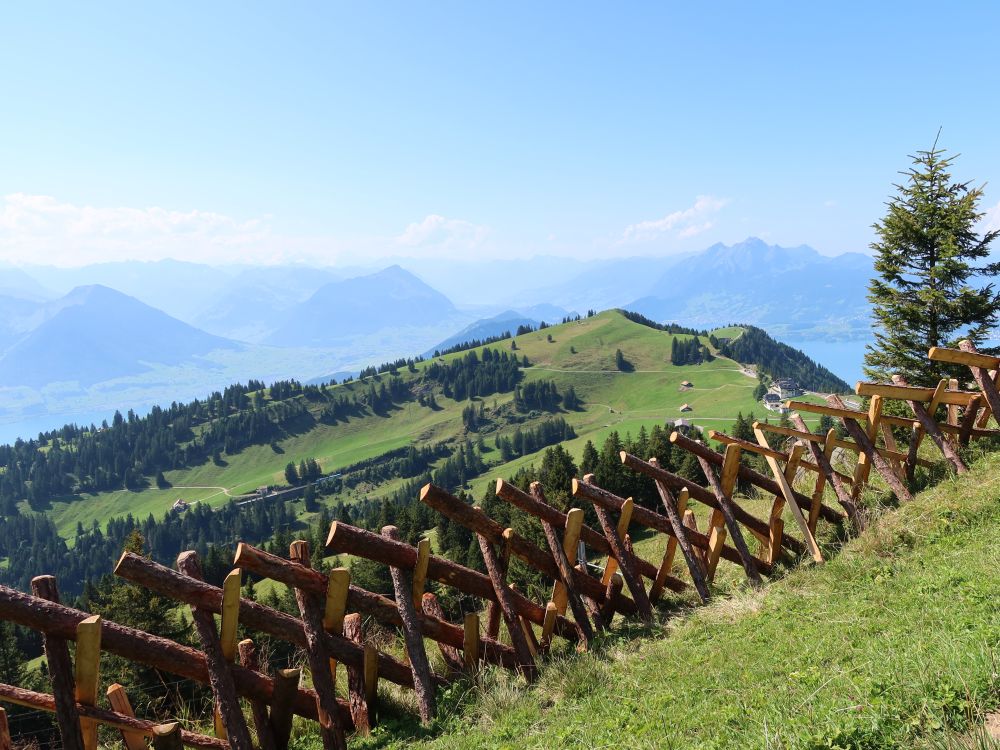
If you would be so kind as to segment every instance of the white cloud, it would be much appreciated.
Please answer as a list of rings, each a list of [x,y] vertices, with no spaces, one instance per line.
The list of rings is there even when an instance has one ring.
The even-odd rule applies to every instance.
[[[619,243],[636,243],[652,241],[673,233],[680,238],[688,238],[711,229],[714,224],[708,217],[717,213],[729,202],[725,199],[703,195],[697,197],[693,205],[686,209],[675,211],[660,219],[644,221],[630,225],[625,229]]]
[[[99,207],[62,202],[51,196],[14,193],[3,197],[0,206],[0,259],[23,262],[28,261],[59,265],[76,265],[107,260],[156,260],[166,257],[214,262],[226,262],[248,259],[262,260],[274,251],[265,241],[268,235],[266,217],[241,220],[219,213],[199,210],[179,211],[156,207]]]
[[[411,247],[429,247],[443,249],[475,248],[485,240],[490,231],[488,227],[457,219],[449,219],[441,215],[431,214],[419,222],[409,224],[403,233],[395,238],[398,244]]]

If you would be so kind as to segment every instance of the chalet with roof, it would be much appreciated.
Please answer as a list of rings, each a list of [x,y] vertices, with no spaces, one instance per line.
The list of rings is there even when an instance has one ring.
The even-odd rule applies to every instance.
[[[771,387],[771,391],[777,394],[780,399],[784,400],[802,395],[804,391],[796,381],[787,378],[776,380]]]

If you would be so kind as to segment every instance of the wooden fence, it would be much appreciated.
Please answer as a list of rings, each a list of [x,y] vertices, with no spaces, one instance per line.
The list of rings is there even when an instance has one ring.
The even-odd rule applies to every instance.
[[[931,349],[931,360],[967,365],[977,390],[962,390],[956,381],[943,380],[934,388],[913,388],[897,377],[892,384],[858,383],[857,394],[868,398],[868,410],[849,409],[837,395],[820,404],[792,400],[790,409],[837,418],[849,439],[810,432],[799,414],[791,415],[792,427],[754,423],[755,443],[711,431],[722,452],[676,432],[670,437],[675,447],[695,455],[707,479],[707,487],[664,469],[656,461],[621,452],[623,466],[652,480],[654,498],[622,498],[598,485],[591,474],[572,481],[572,498],[592,507],[599,527],[586,526],[582,507],[562,511],[548,503],[542,485],[535,483],[526,491],[498,479],[496,496],[538,521],[545,540],[544,548],[431,483],[420,491],[420,501],[475,534],[486,574],[433,554],[427,539],[407,545],[389,525],[378,534],[338,522],[331,526],[325,551],[365,558],[388,567],[395,597],[388,598],[352,584],[349,570],[340,567],[324,575],[311,567],[307,542],[294,541],[285,559],[242,542],[222,587],[204,582],[195,552],[181,553],[175,570],[126,551],[114,570],[119,577],[190,607],[200,650],[61,605],[55,578],[34,578],[30,595],[0,585],[0,618],[41,632],[51,681],[51,694],[0,684],[0,701],[54,713],[65,750],[95,750],[98,724],[118,729],[128,750],[180,748],[285,750],[296,715],[317,723],[324,748],[344,748],[349,732],[367,733],[377,720],[379,680],[413,690],[421,721],[434,720],[436,688],[489,663],[535,681],[539,664],[558,637],[585,651],[617,615],[652,623],[654,606],[668,591],[710,600],[718,567],[723,561],[739,567],[751,586],[759,588],[781,558],[824,560],[816,538],[819,521],[863,529],[867,521],[858,501],[874,470],[900,502],[908,501],[915,468],[936,465],[917,454],[924,437],[934,442],[943,463],[956,473],[968,471],[957,450],[976,438],[1000,436],[987,422],[1000,411],[1000,358],[981,355],[966,341],[958,349]],[[102,652],[211,687],[215,704],[214,737],[135,716],[122,686],[107,688],[107,707],[97,706]],[[251,639],[237,642],[238,626],[290,643],[306,654],[310,687],[302,686],[300,669],[270,670]],[[298,618],[241,596],[242,571],[283,583],[295,593]],[[507,581],[511,555],[553,583],[547,602],[535,602]],[[435,595],[425,589],[432,580],[480,603],[459,624],[448,621]],[[635,527],[666,536],[663,558],[648,561],[635,554],[630,533]],[[376,625],[402,634],[404,659],[380,652],[365,632]],[[755,488],[771,507],[758,518],[735,499],[738,481]],[[599,577],[575,562],[578,543],[606,561]],[[887,401],[905,402],[913,419],[884,414]],[[6,715],[0,707],[0,750],[13,746]],[[769,472],[760,473],[740,461],[744,451],[761,457]],[[699,528],[692,504],[698,502],[711,510],[706,527]],[[427,643],[439,650],[442,669],[432,670]],[[337,663],[343,663],[348,682],[338,698]],[[945,420],[935,420],[940,407],[945,407]]]

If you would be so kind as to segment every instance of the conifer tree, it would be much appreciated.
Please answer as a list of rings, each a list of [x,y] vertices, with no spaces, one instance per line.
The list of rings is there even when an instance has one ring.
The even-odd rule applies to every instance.
[[[878,236],[874,244],[876,277],[869,283],[869,299],[873,305],[875,343],[866,347],[865,375],[882,380],[897,372],[914,385],[934,386],[940,377],[968,375],[926,358],[930,346],[955,346],[963,337],[979,344],[996,324],[1000,310],[1000,297],[992,283],[976,284],[977,279],[989,279],[1000,273],[1000,264],[983,262],[998,231],[975,232],[975,226],[984,214],[977,209],[984,189],[953,181],[950,170],[954,157],[947,157],[936,141],[930,150],[917,152],[902,184],[895,185],[896,195],[889,201],[887,216],[873,226]]]

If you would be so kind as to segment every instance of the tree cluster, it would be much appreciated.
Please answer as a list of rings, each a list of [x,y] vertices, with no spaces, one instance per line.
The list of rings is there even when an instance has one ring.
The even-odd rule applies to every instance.
[[[672,340],[670,360],[671,364],[678,366],[699,364],[713,360],[714,358],[710,351],[701,341],[697,335],[687,338],[680,338],[675,336]]]

